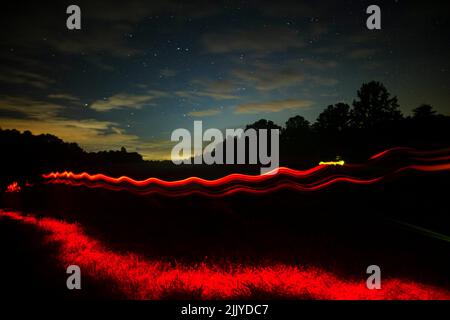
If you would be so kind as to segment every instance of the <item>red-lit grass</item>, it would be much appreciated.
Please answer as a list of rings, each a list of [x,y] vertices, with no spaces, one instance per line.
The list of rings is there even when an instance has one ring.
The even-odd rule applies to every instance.
[[[343,279],[317,268],[304,268],[293,266],[279,265],[251,267],[240,265],[231,265],[221,266],[202,263],[194,266],[180,265],[172,265],[166,262],[146,260],[135,254],[113,252],[97,241],[85,235],[80,226],[63,222],[50,218],[38,218],[31,216],[24,216],[17,212],[0,211],[0,217],[7,217],[25,223],[34,225],[48,233],[48,241],[61,244],[60,258],[65,265],[74,264],[79,265],[82,271],[94,277],[111,282],[111,288],[115,288],[131,299],[163,299],[167,298],[180,299],[188,298],[201,299],[259,299],[263,298],[312,299],[336,299],[340,300],[367,299],[450,299],[450,291],[417,283],[413,281],[397,279],[383,279],[381,290],[367,290],[364,278],[359,281]]]

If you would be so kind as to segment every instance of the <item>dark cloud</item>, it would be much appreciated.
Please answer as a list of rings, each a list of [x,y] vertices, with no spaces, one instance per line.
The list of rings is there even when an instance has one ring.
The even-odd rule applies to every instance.
[[[235,113],[240,114],[251,114],[268,113],[279,112],[284,110],[288,110],[308,108],[314,104],[309,100],[295,99],[284,99],[286,100],[281,100],[261,102],[247,103],[241,104],[235,107]]]
[[[305,44],[298,31],[285,27],[273,27],[269,28],[260,28],[256,30],[237,30],[220,33],[213,33],[204,35],[202,40],[208,52],[213,53],[228,53],[232,52],[245,53],[249,52],[252,53],[267,54],[275,52],[281,52],[291,48],[301,48],[305,46]]]

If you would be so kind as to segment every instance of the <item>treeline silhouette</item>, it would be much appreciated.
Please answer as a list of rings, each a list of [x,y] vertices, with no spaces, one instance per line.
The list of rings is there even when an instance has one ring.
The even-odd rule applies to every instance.
[[[381,82],[372,81],[361,86],[357,93],[357,97],[351,105],[341,102],[327,107],[318,117],[315,122],[311,123],[303,117],[298,115],[288,119],[284,126],[280,126],[269,120],[263,119],[246,126],[246,130],[251,129],[280,129],[280,165],[301,168],[308,167],[324,160],[329,161],[341,159],[348,161],[363,161],[376,152],[393,147],[405,146],[423,149],[446,147],[450,146],[450,137],[448,133],[450,126],[450,116],[438,115],[431,105],[423,104],[413,110],[413,115],[405,117],[400,110],[397,97],[391,95]],[[246,157],[248,160],[248,147]],[[224,154],[227,152],[224,146]]]
[[[280,129],[280,164],[296,167],[308,167],[322,160],[333,160],[339,157],[348,161],[357,161],[364,160],[373,153],[395,146],[406,146],[420,148],[431,148],[448,147],[450,143],[448,132],[450,127],[450,117],[436,113],[432,106],[424,104],[413,110],[413,115],[405,117],[400,111],[397,97],[391,95],[382,83],[374,81],[361,85],[351,106],[345,103],[338,103],[327,107],[312,124],[300,115],[288,119],[283,128],[269,120],[263,119],[246,126],[246,130],[251,129]],[[4,130],[0,129],[0,147],[2,151],[0,159],[1,189],[14,180],[24,182],[39,177],[42,173],[59,170],[82,170],[107,172],[111,166],[120,167],[125,174],[134,168],[152,167],[156,172],[175,166],[169,161],[145,161],[139,153],[129,152],[124,148],[119,151],[86,152],[75,143],[68,143],[50,134],[35,136],[30,131]]]
[[[365,160],[375,152],[392,147],[401,146],[406,146],[418,148],[437,148],[450,146],[450,138],[448,134],[450,127],[450,116],[438,115],[431,105],[423,104],[414,109],[412,116],[405,117],[400,110],[397,97],[391,95],[381,82],[372,81],[361,86],[357,93],[357,97],[353,102],[351,106],[345,103],[330,105],[319,115],[315,123],[311,124],[301,116],[295,116],[287,121],[284,128],[281,128],[280,159],[286,163],[305,161],[333,160],[338,155],[345,160],[356,161]],[[268,126],[274,126],[270,122],[266,122]],[[263,125],[256,123],[257,127]]]

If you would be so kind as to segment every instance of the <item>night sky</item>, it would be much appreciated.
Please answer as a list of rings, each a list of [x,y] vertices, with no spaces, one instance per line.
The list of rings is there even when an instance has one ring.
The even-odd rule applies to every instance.
[[[7,129],[30,130],[35,134],[50,133],[70,142],[76,142],[89,151],[126,148],[130,151],[138,151],[147,159],[168,159],[174,143],[170,142],[171,131],[178,128],[192,129],[194,120],[203,120],[204,128],[238,128],[265,117],[282,126],[289,117],[299,114],[312,122],[327,105],[342,102],[351,103],[362,83],[374,80],[383,82],[391,93],[398,96],[403,114],[410,115],[412,109],[423,103],[432,104],[439,113],[450,115],[450,36],[449,5],[439,1],[390,1],[309,1],[284,2],[242,1],[209,1],[190,4],[186,1],[124,1],[115,4],[105,1],[54,1],[48,6],[39,1],[20,2],[14,5],[1,5],[0,128]],[[366,28],[366,7],[371,4],[379,4],[382,11],[382,30],[372,31]],[[82,29],[70,31],[66,27],[66,7],[71,4],[80,5],[82,14]]]

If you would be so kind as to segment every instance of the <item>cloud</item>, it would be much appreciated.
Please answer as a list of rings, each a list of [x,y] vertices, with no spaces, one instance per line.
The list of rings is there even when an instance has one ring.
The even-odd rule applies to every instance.
[[[204,117],[213,116],[221,113],[222,112],[221,109],[217,108],[215,109],[208,109],[196,111],[192,111],[188,113],[188,116],[195,117]]]
[[[30,4],[25,11],[20,4],[1,10],[4,15],[14,15],[9,24],[8,33],[2,40],[7,47],[31,49],[36,55],[36,48],[45,48],[45,52],[57,50],[62,53],[75,54],[85,53],[86,59],[92,59],[87,55],[96,53],[102,56],[125,57],[143,52],[136,47],[130,36],[140,22],[158,18],[162,16],[173,16],[175,21],[184,23],[187,16],[192,19],[210,16],[221,12],[221,6],[214,3],[192,4],[175,0],[153,1],[129,0],[122,2],[117,1],[113,4],[106,0],[77,2],[81,9],[81,30],[76,32],[70,31],[65,28],[65,20],[67,16],[64,11],[67,6],[63,3],[56,5]],[[110,69],[110,65],[101,63],[97,66],[106,69]],[[32,28],[22,27],[28,25],[33,26]],[[164,27],[169,29],[169,24]]]
[[[320,86],[335,86],[339,81],[336,79],[330,77],[316,76],[310,76],[309,78],[316,84]]]
[[[48,133],[53,134],[67,141],[71,141],[75,138],[80,144],[95,145],[102,145],[103,138],[107,144],[113,145],[116,142],[125,142],[131,139],[123,134],[116,123],[105,121],[99,121],[92,119],[85,119],[78,120],[59,117],[58,114],[64,107],[60,105],[48,102],[26,98],[12,97],[8,96],[0,99],[1,110],[14,113],[16,114],[11,117],[4,117],[0,118],[3,129],[29,130],[36,134],[44,134]],[[59,94],[49,95],[60,98],[66,97],[65,95]]]
[[[277,69],[270,65],[266,64],[259,64],[259,66],[250,70],[246,69],[236,69],[232,71],[232,75],[241,80],[245,81],[243,85],[252,85],[257,89],[263,91],[268,91],[285,87],[289,87],[297,85],[303,82],[305,78],[303,74],[296,70],[285,68]]]
[[[107,71],[110,72],[116,71],[116,67],[113,64],[105,62],[105,61],[104,57],[100,56],[91,55],[89,56],[84,56],[84,59],[89,63],[103,71]]]
[[[203,80],[197,79],[192,81],[192,84],[195,85],[205,88],[206,91],[214,92],[219,93],[230,93],[236,91],[237,87],[236,84],[229,80]]]
[[[218,80],[220,81],[202,80],[197,79],[190,82],[196,87],[191,90],[176,91],[175,94],[181,97],[187,98],[204,97],[208,97],[217,100],[228,100],[240,98],[235,94],[238,90],[238,85],[229,80]]]
[[[366,58],[373,57],[376,53],[376,49],[373,49],[365,48],[363,49],[356,49],[349,51],[349,53],[348,55],[350,59],[359,60],[368,59]]]
[[[88,54],[106,53],[111,56],[122,57],[126,57],[140,53],[141,51],[131,46],[127,40],[126,34],[132,33],[132,26],[121,24],[109,24],[99,25],[94,28],[87,29],[80,33],[67,33],[57,34],[47,40],[47,44],[60,52],[70,54],[83,54],[90,59]]]
[[[79,120],[75,120],[63,118],[49,118],[44,121],[37,119],[2,119],[2,128],[6,129],[29,130],[35,134],[44,134],[48,133],[53,134],[64,140],[69,141],[75,139],[81,144],[87,143],[90,144],[97,144],[103,141],[108,141],[112,137],[116,137],[120,134],[120,130],[111,130],[115,133],[109,134],[101,134],[108,130],[110,130],[114,124],[113,122],[99,121],[93,119]],[[121,137],[121,141],[128,140],[127,137]]]
[[[105,3],[102,11],[101,5],[91,11],[90,6],[94,1],[81,5],[82,17],[82,30],[75,32],[65,29],[65,7],[57,6],[34,5],[19,15],[15,15],[10,28],[10,32],[4,42],[9,47],[17,48],[17,52],[24,52],[31,51],[38,57],[40,53],[45,52],[69,54],[84,54],[86,58],[91,54],[97,53],[103,56],[124,57],[141,52],[133,47],[126,35],[132,32],[135,26],[131,20],[131,12],[127,15],[124,10],[121,14],[116,5]],[[123,19],[112,22],[107,20],[106,12],[112,7],[116,7],[116,17],[122,15]],[[24,28],[23,25],[32,25],[34,28]]]
[[[291,87],[298,86],[306,81],[311,81],[319,85],[331,86],[337,84],[336,80],[332,78],[313,75],[317,70],[321,71],[337,67],[337,63],[331,60],[305,59],[300,59],[291,59],[278,62],[274,62],[260,59],[247,64],[247,68],[235,69],[231,71],[231,75],[240,81],[241,86],[251,86],[260,91],[268,91]]]
[[[216,100],[222,100],[235,99],[239,98],[235,95],[227,94],[226,93],[214,92],[205,92],[199,91],[201,92],[195,92],[195,95],[199,96],[203,96],[212,98]]]
[[[163,69],[160,70],[160,75],[167,78],[168,77],[173,77],[178,73],[175,70],[167,68]]]
[[[64,108],[63,106],[49,102],[31,99],[24,97],[2,96],[4,97],[0,97],[0,107],[1,111],[9,113],[19,113],[23,117],[38,119],[44,119],[56,116],[57,112]]]
[[[79,98],[69,94],[60,93],[58,94],[50,94],[49,93],[48,98],[58,100],[63,100],[71,102],[79,102],[80,100]]]
[[[0,82],[11,84],[17,84],[22,85],[22,84],[26,85],[40,89],[45,89],[52,85],[55,81],[45,76],[36,73],[23,70],[14,69],[10,68],[2,68],[2,72],[0,75]]]
[[[336,68],[338,65],[337,61],[331,60],[322,60],[306,58],[305,59],[301,59],[294,62],[298,65],[308,67],[312,69],[320,70],[324,70]]]
[[[145,105],[151,104],[153,100],[157,99],[166,95],[163,91],[150,90],[145,94],[117,94],[110,97],[104,100],[98,100],[94,102],[90,105],[91,108],[99,112],[104,112],[117,109],[124,109],[128,108],[135,109],[141,109]]]
[[[207,51],[211,53],[228,53],[232,52],[245,53],[249,52],[265,54],[284,51],[291,48],[301,48],[305,45],[303,40],[299,35],[298,31],[285,27],[270,27],[272,28],[253,30],[237,30],[225,33],[213,33],[204,35],[202,41]]]
[[[286,100],[268,101],[270,102],[247,103],[236,106],[235,111],[236,114],[244,114],[267,113],[279,112],[287,109],[299,109],[306,108],[310,107],[313,103],[308,100],[294,99],[284,99]]]
[[[194,90],[190,91],[176,91],[175,94],[181,97],[186,98],[207,97],[217,100],[226,100],[237,99],[238,97],[234,95],[223,93],[215,92],[201,91]]]

